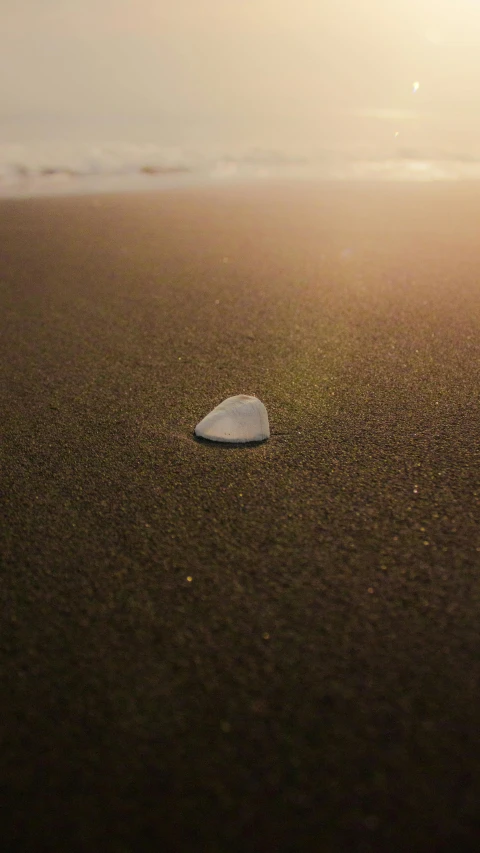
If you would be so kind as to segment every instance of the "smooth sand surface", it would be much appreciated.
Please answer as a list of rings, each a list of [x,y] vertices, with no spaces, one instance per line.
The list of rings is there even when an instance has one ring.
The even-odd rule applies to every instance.
[[[480,185],[264,186],[140,195],[6,201],[0,203],[1,577],[0,668],[2,838],[8,850],[209,853],[391,851],[471,851],[478,850],[480,785],[480,459]],[[223,398],[239,393],[257,394],[267,407],[273,437],[254,447],[221,446],[193,439],[194,425]]]

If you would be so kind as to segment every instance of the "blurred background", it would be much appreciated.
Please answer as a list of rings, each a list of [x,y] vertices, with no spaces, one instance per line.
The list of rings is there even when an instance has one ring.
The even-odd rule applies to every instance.
[[[455,179],[480,175],[480,2],[476,0],[41,0],[0,0],[0,192],[4,194],[61,191],[77,184],[108,178],[125,187],[131,181],[214,179],[297,177],[404,179]]]

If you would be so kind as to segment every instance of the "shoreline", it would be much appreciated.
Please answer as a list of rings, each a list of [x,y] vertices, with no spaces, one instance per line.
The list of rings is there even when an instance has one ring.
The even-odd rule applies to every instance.
[[[157,192],[177,187],[196,187],[249,185],[258,186],[299,184],[314,186],[321,184],[361,185],[378,184],[393,186],[398,184],[433,185],[455,185],[465,183],[477,183],[480,179],[480,168],[477,162],[456,164],[450,160],[442,161],[417,160],[353,161],[339,159],[337,163],[304,170],[294,167],[281,169],[269,165],[255,167],[241,162],[228,162],[201,168],[169,169],[146,167],[134,172],[116,173],[77,174],[69,169],[51,168],[15,180],[0,174],[0,199],[78,196],[116,192],[120,193],[139,192]]]

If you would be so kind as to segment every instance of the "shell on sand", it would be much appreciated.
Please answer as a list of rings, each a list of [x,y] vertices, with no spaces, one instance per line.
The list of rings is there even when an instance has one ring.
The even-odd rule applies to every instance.
[[[244,443],[264,440],[270,437],[270,431],[267,411],[264,405],[257,397],[242,394],[225,399],[200,421],[195,428],[195,434],[200,437],[214,441],[234,443]]]

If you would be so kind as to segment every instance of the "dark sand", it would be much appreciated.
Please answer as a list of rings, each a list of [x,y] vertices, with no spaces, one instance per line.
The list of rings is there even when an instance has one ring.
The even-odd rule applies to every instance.
[[[213,853],[391,851],[474,851],[480,839],[480,537],[479,532],[480,186],[326,186],[164,192],[156,195],[1,202],[0,219],[2,577],[0,795],[5,808],[0,834],[9,851]],[[238,393],[256,393],[268,408],[273,437],[261,446],[239,448],[198,443],[192,428],[221,398]]]

